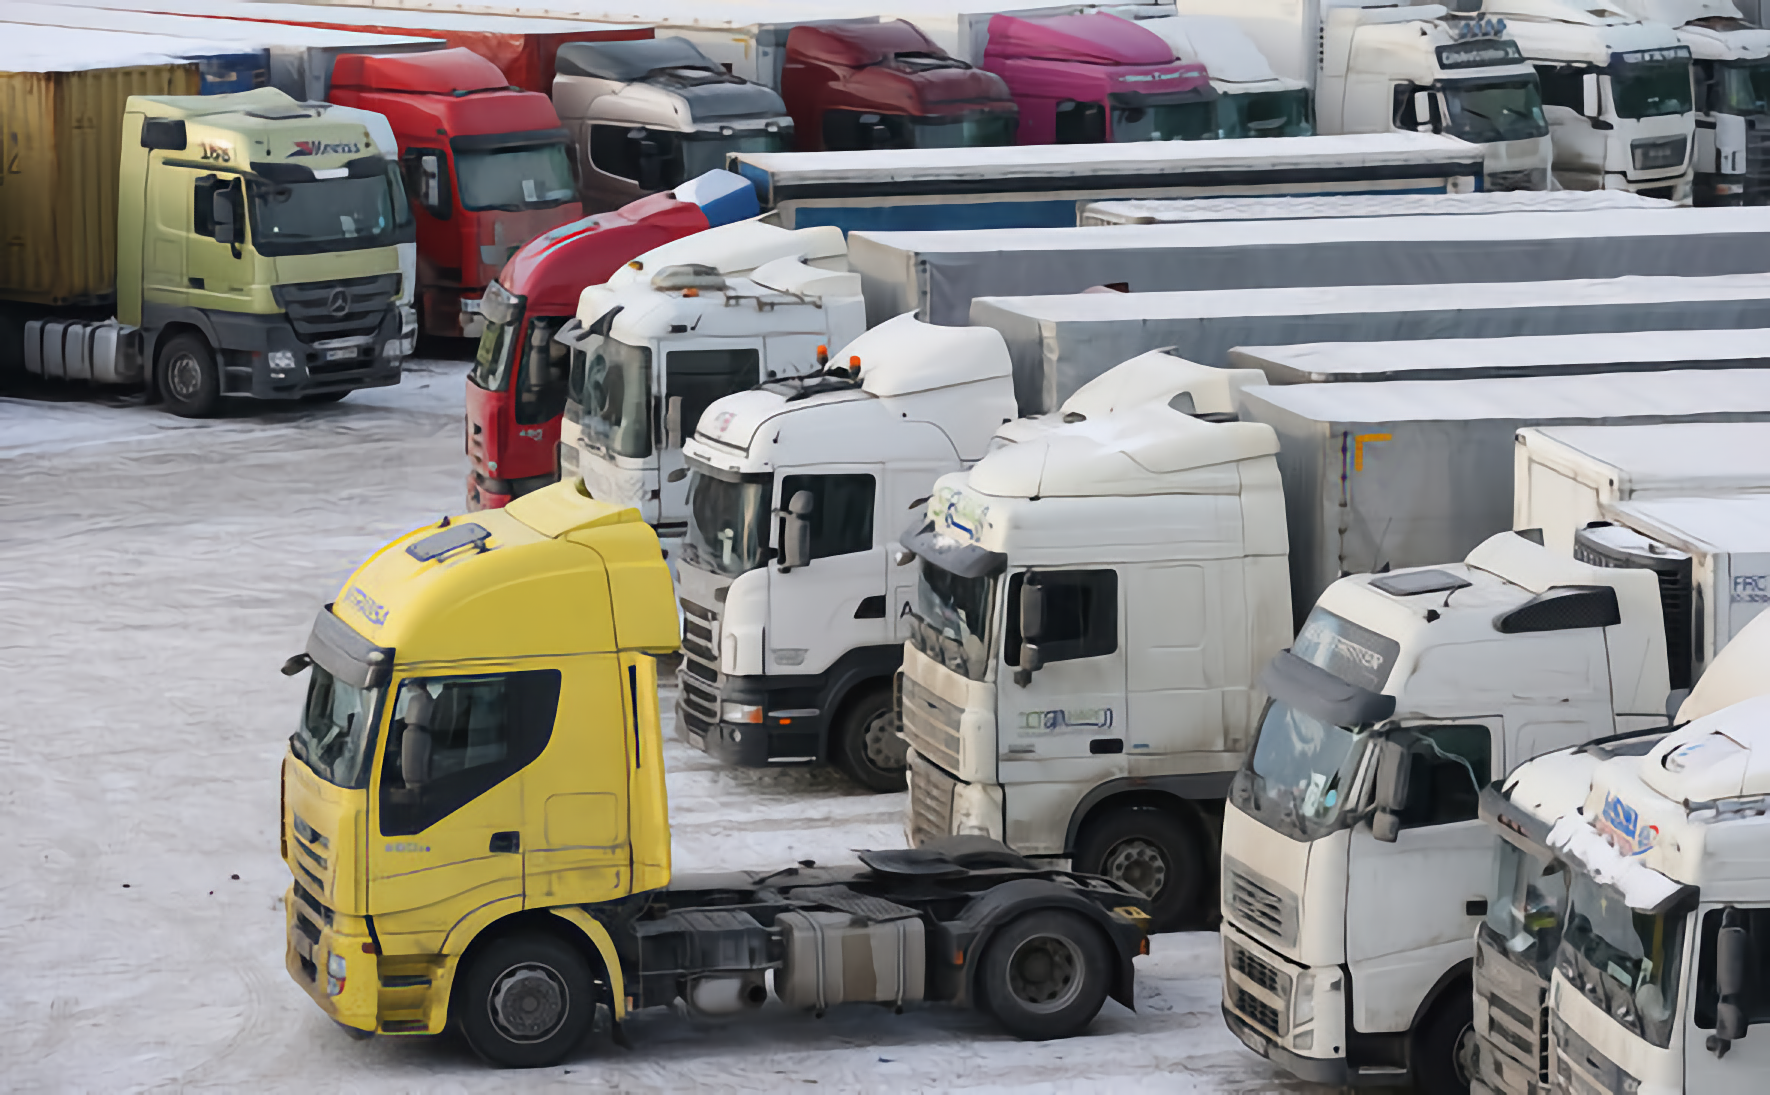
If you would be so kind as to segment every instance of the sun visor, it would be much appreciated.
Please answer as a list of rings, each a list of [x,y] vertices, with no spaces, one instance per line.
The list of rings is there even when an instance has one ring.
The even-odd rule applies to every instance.
[[[387,684],[394,658],[394,649],[376,645],[360,635],[334,614],[329,603],[317,615],[305,649],[309,657],[339,680],[358,688],[378,687]]]
[[[899,542],[916,555],[962,578],[974,578],[1001,573],[1006,568],[1007,556],[1002,553],[990,551],[974,544],[961,542],[936,531],[932,522],[923,521],[900,535]]]
[[[1395,696],[1378,693],[1343,680],[1286,650],[1279,653],[1260,673],[1259,685],[1273,698],[1296,708],[1324,722],[1339,726],[1354,727],[1382,722],[1393,714],[1396,704]]]

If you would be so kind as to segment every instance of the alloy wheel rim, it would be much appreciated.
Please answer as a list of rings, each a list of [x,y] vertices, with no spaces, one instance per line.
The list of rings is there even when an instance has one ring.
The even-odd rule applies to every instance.
[[[501,1034],[515,1042],[534,1042],[543,1040],[555,1033],[565,1021],[570,1011],[570,998],[564,980],[556,970],[542,963],[523,963],[509,968],[496,979],[488,996],[488,1011],[493,1024]]]

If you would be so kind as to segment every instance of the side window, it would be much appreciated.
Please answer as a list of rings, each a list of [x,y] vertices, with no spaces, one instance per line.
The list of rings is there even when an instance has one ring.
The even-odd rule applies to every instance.
[[[534,670],[515,673],[408,679],[400,689],[391,723],[381,780],[381,833],[387,836],[417,834],[474,800],[539,757],[551,735],[561,683],[557,670]]]
[[[1770,908],[1711,909],[1702,919],[1693,1020],[1698,1028],[1713,1030],[1716,1026],[1716,1010],[1719,1001],[1716,976],[1717,960],[1716,948],[1720,929],[1724,924],[1745,928],[1749,940],[1746,985],[1745,991],[1736,999],[1750,1025],[1770,1023]]]
[[[1578,113],[1584,108],[1582,70],[1573,66],[1537,66],[1544,105],[1566,107]]]
[[[240,180],[223,178],[215,175],[204,175],[195,180],[193,204],[193,229],[196,234],[212,238],[216,235],[214,213],[216,195],[223,195],[234,210],[234,222],[238,233],[243,219]]]
[[[1106,113],[1103,105],[1096,102],[1065,100],[1056,104],[1055,129],[1055,144],[1100,143],[1106,140]]]
[[[810,556],[813,560],[869,550],[873,545],[874,508],[876,489],[876,478],[869,474],[833,474],[829,475],[789,475],[782,478],[781,499],[783,508],[798,491],[809,491],[814,499],[810,516]]]
[[[638,144],[630,139],[631,126],[594,124],[590,127],[590,157],[592,166],[601,173],[633,181],[639,178]]]
[[[618,125],[593,124],[590,128],[590,154],[592,166],[603,173],[636,182],[642,189],[653,190],[664,189],[682,182],[684,176],[682,140],[678,135],[666,131]]]
[[[527,344],[521,348],[515,414],[518,425],[532,425],[545,422],[561,414],[565,406],[572,351],[554,338],[568,317],[535,318],[529,325]]]
[[[401,157],[400,164],[407,194],[412,204],[425,209],[435,219],[450,219],[453,203],[448,157],[445,151],[435,148],[409,148]]]
[[[659,412],[668,414],[668,398],[681,398],[681,426],[683,438],[693,436],[700,417],[707,407],[719,398],[755,387],[760,381],[760,351],[753,347],[742,348],[672,351],[666,357],[666,402]]]
[[[902,116],[844,110],[827,110],[822,123],[825,150],[832,151],[863,150],[907,147],[909,143],[908,124]]]
[[[1117,649],[1117,573],[1113,570],[1031,572],[1034,582],[1044,589],[1045,611],[1042,632],[1036,639],[1043,662],[1048,663],[1113,654]],[[1009,666],[1018,666],[1022,637],[1020,612],[1021,591],[1029,572],[1020,572],[1012,576],[1008,588],[1008,615],[1004,659]]]
[[[1400,814],[1403,828],[1430,826],[1477,819],[1480,789],[1491,780],[1491,731],[1479,724],[1417,727],[1411,730],[1409,746],[1411,768],[1407,808]]]

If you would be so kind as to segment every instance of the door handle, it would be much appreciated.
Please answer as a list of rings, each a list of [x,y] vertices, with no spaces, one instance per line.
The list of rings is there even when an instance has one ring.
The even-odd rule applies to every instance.
[[[520,851],[520,833],[515,831],[505,831],[492,834],[488,850],[492,853],[516,853]]]
[[[1488,911],[1488,902],[1484,899],[1472,899],[1465,902],[1465,915],[1472,917],[1484,917]]]

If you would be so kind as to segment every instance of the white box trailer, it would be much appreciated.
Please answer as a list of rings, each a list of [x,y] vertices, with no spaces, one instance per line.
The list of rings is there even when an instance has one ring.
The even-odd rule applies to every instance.
[[[1483,174],[1481,148],[1442,134],[1386,133],[1347,136],[907,149],[792,153],[735,153],[729,167],[755,184],[762,204],[784,228],[836,225],[847,231],[1045,229],[1074,229],[1077,205],[1105,198],[1300,195],[1342,192],[1437,194],[1474,190]]]
[[[1152,350],[1169,348],[1179,357],[1213,366],[1228,365],[1232,348],[1320,342],[1417,341],[1481,337],[1770,327],[1770,274],[1746,274],[1711,277],[1628,277],[1593,280],[1241,289],[1152,293],[1088,293],[1038,297],[980,298],[972,303],[971,322],[998,330],[1008,342],[1022,414],[1038,414],[1055,408],[1077,388],[1122,362]],[[1540,362],[1524,372],[1574,371]]]
[[[1078,205],[1077,225],[1081,227],[1191,223],[1201,221],[1228,221],[1441,215],[1479,215],[1514,212],[1577,212],[1611,209],[1672,209],[1677,203],[1625,191],[1487,191],[1452,194],[1332,194],[1199,200],[1195,198],[1093,201]]]
[[[1592,333],[1363,342],[1322,342],[1267,346],[1241,346],[1230,350],[1224,363],[1235,368],[1259,369],[1272,384],[1454,379],[1715,368],[1770,368],[1770,328],[1635,331],[1625,334]]]
[[[861,274],[871,325],[909,310],[928,322],[963,325],[974,297],[1074,293],[1099,285],[1121,285],[1135,293],[1287,286],[1376,285],[1557,280],[1642,275],[1706,276],[1770,271],[1770,207],[1752,208],[1613,210],[1551,214],[1513,213],[1488,216],[1378,217],[1319,220],[1150,225],[1131,233],[1112,227],[853,234],[849,248],[850,268]]]
[[[1716,497],[1669,497],[1633,499],[1604,507],[1606,520],[1576,531],[1573,557],[1588,564],[1649,570],[1659,578],[1662,609],[1665,613],[1670,686],[1674,691],[1691,687],[1719,651],[1770,603],[1770,493]]]
[[[1532,428],[1518,431],[1514,457],[1514,529],[1541,528],[1545,545],[1567,554],[1573,550],[1576,530],[1605,517],[1608,508],[1620,503],[1664,497],[1722,496],[1770,492],[1770,425],[1736,423],[1723,425],[1676,425]]]
[[[1436,381],[1250,386],[1236,393],[1236,409],[1242,420],[1268,423],[1280,437],[1278,462],[1285,492],[1294,608],[1300,618],[1328,585],[1344,574],[1373,572],[1463,558],[1487,537],[1511,528],[1514,436],[1519,429],[1534,426],[1770,421],[1770,370],[1745,369]]]

